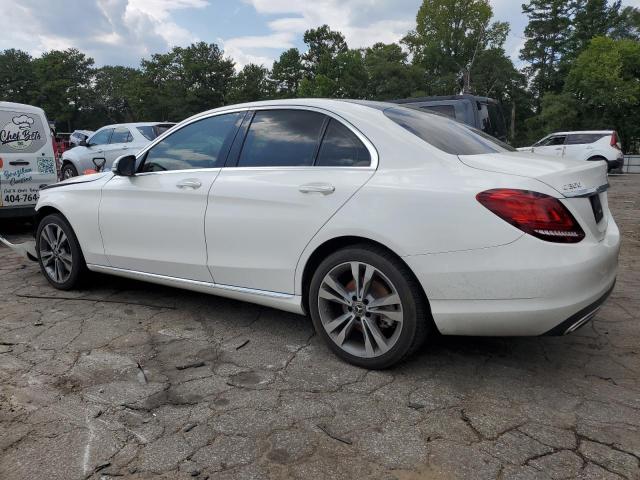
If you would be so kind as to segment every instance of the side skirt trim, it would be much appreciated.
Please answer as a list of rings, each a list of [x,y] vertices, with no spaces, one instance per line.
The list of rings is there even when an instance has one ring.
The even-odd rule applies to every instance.
[[[87,268],[91,271],[145,281],[162,285],[210,294],[257,304],[298,314],[304,315],[301,296],[255,289],[218,284],[210,282],[200,281],[124,269],[99,265],[88,264]]]

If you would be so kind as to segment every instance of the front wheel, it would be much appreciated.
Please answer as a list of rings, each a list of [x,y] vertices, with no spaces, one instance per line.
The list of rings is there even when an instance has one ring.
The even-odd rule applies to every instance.
[[[71,227],[63,216],[59,214],[52,214],[43,218],[39,224],[36,235],[36,242],[39,264],[42,272],[51,285],[60,290],[69,290],[77,286],[80,280],[87,271],[86,264],[76,236]]]
[[[310,283],[308,303],[315,329],[337,355],[350,363],[370,369],[383,369],[401,361],[418,349],[426,338],[429,324],[428,309],[422,290],[407,267],[391,253],[379,247],[363,244],[339,250],[325,259],[316,270]]]
[[[65,180],[74,177],[78,176],[78,172],[76,168],[73,164],[69,163],[65,163],[62,168],[61,173],[62,179]]]

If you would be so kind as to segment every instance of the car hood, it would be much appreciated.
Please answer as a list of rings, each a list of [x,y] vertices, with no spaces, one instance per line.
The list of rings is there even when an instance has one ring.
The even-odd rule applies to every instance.
[[[580,196],[591,193],[608,185],[607,168],[605,162],[591,162],[532,154],[521,152],[510,152],[482,155],[459,155],[460,160],[467,166],[482,170],[534,178],[548,185],[566,197]]]
[[[43,190],[68,186],[93,182],[103,179],[109,178],[113,176],[113,173],[109,171],[110,172],[103,172],[73,177],[44,187],[40,190]]]
[[[77,146],[63,152],[62,157],[62,159],[76,160],[80,159],[84,155],[85,155],[88,150],[86,147],[81,146]]]

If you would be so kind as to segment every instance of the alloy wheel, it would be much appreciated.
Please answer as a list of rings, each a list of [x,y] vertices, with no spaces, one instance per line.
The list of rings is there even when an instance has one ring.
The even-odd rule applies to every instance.
[[[46,272],[50,279],[59,284],[65,283],[70,278],[73,264],[73,257],[68,237],[60,226],[53,223],[49,223],[42,228],[39,240],[39,253],[42,264]]]
[[[328,335],[335,344],[347,353],[362,358],[372,358],[385,354],[398,342],[403,324],[403,313],[402,302],[395,286],[380,270],[369,264],[362,262],[353,261],[340,264],[332,268],[325,276],[320,286],[318,297],[318,304],[321,323]]]

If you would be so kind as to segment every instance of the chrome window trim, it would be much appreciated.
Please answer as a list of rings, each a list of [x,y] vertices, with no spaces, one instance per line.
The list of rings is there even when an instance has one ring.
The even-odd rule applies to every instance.
[[[265,170],[275,170],[326,169],[339,169],[343,171],[346,169],[354,169],[359,171],[366,170],[377,170],[379,163],[379,156],[377,150],[371,141],[352,124],[341,116],[331,111],[320,107],[300,105],[262,105],[254,107],[247,107],[231,108],[224,110],[200,114],[176,125],[162,134],[140,151],[136,156],[137,162],[152,148],[168,136],[189,125],[198,121],[208,118],[226,114],[241,112],[264,110],[303,110],[314,111],[325,115],[338,121],[354,133],[365,146],[369,152],[371,160],[370,165],[358,167],[352,166],[348,167],[330,166],[332,167],[312,166],[297,166],[293,167],[279,166],[242,167],[232,166],[215,167],[208,169],[193,169],[173,170],[165,172],[147,172],[137,173],[136,175],[165,173],[184,172],[199,170],[211,171],[218,169]]]

